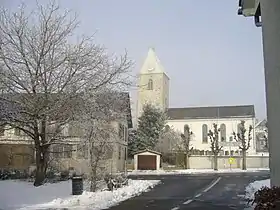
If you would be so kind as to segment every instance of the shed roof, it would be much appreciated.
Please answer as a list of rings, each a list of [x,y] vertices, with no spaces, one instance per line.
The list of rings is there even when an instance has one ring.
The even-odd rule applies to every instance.
[[[144,149],[146,150],[141,150],[134,153],[133,155],[136,155],[141,153],[148,152],[158,155],[161,155],[161,153],[159,152],[148,149]]]

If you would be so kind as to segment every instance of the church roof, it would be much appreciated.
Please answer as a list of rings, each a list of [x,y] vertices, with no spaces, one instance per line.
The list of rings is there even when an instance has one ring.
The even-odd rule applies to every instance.
[[[239,105],[235,106],[220,106],[198,107],[176,108],[169,108],[168,111],[168,116],[170,120],[189,119],[206,119],[221,118],[225,118],[246,117],[255,117],[255,114],[254,105]]]
[[[160,73],[166,73],[160,61],[155,52],[155,49],[150,47],[146,58],[141,68],[140,73],[143,74]]]

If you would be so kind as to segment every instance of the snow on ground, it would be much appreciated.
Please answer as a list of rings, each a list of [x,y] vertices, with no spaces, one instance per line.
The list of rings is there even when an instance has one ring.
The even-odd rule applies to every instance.
[[[0,209],[11,210],[19,209],[24,210],[57,208],[80,209],[88,209],[95,210],[108,208],[132,197],[139,195],[143,192],[148,191],[161,182],[158,180],[129,180],[129,185],[119,189],[114,190],[113,192],[105,191],[92,192],[84,191],[83,195],[75,196],[71,195],[71,181],[59,182],[61,183],[48,184],[35,188],[32,183],[28,182],[8,180],[6,181],[0,181]]]
[[[138,170],[134,170],[130,172],[128,172],[128,175],[165,175],[184,174],[188,174],[207,173],[231,173],[250,172],[256,172],[264,170],[270,170],[267,168],[250,168],[246,170],[245,171],[240,169],[220,169],[217,171],[212,170],[214,169],[194,169],[176,170],[142,170],[144,171]]]
[[[262,180],[253,182],[248,185],[245,190],[245,198],[250,199],[254,199],[254,193],[263,187],[268,186],[266,187],[270,187],[270,179],[265,179],[267,180]]]

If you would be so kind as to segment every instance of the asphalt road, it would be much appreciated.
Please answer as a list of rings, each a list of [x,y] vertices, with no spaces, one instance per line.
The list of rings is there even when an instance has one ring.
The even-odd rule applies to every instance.
[[[265,171],[263,172],[216,174],[200,174],[178,175],[153,175],[133,176],[132,179],[150,179],[161,180],[161,184],[157,185],[155,188],[148,192],[144,193],[139,196],[123,202],[116,206],[110,208],[110,210],[124,210],[128,209],[135,210],[151,209],[156,210],[167,210],[192,209],[221,210],[243,210],[248,203],[242,198],[245,192],[245,187],[251,182],[269,178],[269,173]]]

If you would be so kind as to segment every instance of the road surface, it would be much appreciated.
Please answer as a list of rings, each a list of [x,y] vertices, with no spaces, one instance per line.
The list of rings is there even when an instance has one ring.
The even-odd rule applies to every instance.
[[[245,192],[245,187],[251,182],[256,180],[269,179],[269,172],[263,171],[261,172],[234,173],[216,174],[200,174],[178,175],[151,175],[133,176],[134,179],[151,179],[162,180],[161,184],[157,185],[154,189],[139,196],[123,202],[116,206],[111,207],[110,210],[122,210],[126,209],[137,210],[168,210],[195,209],[199,210],[203,209],[212,210],[243,210],[248,203],[242,198]]]

